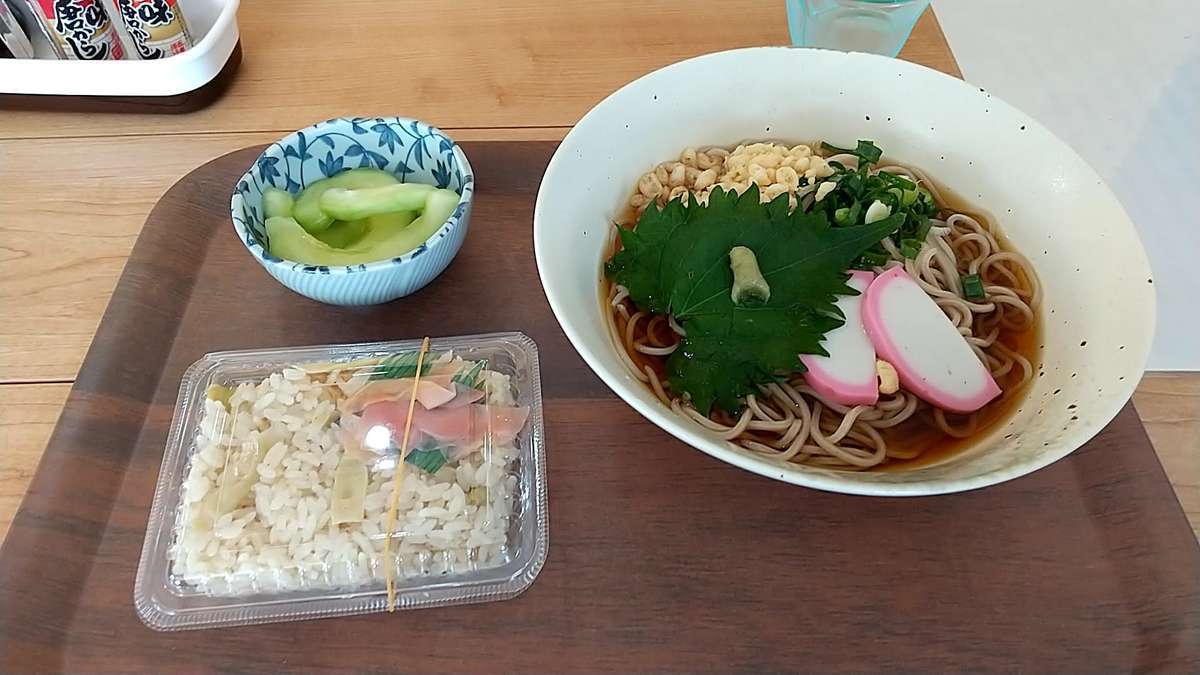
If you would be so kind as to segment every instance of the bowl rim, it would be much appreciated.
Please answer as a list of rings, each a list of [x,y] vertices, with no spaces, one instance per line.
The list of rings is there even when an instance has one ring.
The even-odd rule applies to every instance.
[[[675,62],[644,74],[618,88],[588,110],[564,137],[546,167],[535,203],[533,225],[535,259],[542,287],[557,321],[573,347],[593,372],[624,402],[649,421],[691,447],[738,468],[766,477],[797,485],[831,492],[863,496],[912,497],[952,494],[992,486],[1033,473],[1067,456],[1099,434],[1126,405],[1145,371],[1156,320],[1157,308],[1156,296],[1151,292],[1146,310],[1150,316],[1142,330],[1146,332],[1145,347],[1138,360],[1137,377],[1126,377],[1122,387],[1107,399],[1110,403],[1096,415],[1092,424],[1079,433],[1082,442],[1066,441],[1029,458],[966,478],[932,478],[901,482],[868,482],[855,480],[856,473],[809,470],[796,466],[781,466],[768,459],[747,455],[702,434],[681,416],[663,411],[631,394],[629,383],[603,365],[599,355],[586,347],[577,328],[564,319],[566,303],[549,281],[542,233],[548,228],[544,187],[548,178],[556,174],[565,163],[582,126],[609,102],[643,81],[694,63],[783,50],[799,53],[822,53],[823,58],[869,60],[902,71],[932,74],[968,91],[979,89],[967,81],[916,63],[872,54],[780,46],[759,46],[712,52]],[[1029,127],[1041,131],[1056,142],[1111,195],[1111,189],[1088,163],[1068,144],[1031,116],[1023,113]],[[1124,208],[1113,194],[1113,202],[1137,240],[1145,272],[1152,277],[1148,259],[1136,229]],[[1012,105],[993,97],[993,104],[1019,110]]]
[[[274,147],[281,147],[297,138],[298,134],[324,130],[333,125],[347,125],[360,121],[376,120],[401,124],[415,123],[451,141],[453,155],[464,177],[463,187],[457,206],[445,223],[414,249],[399,256],[356,265],[313,265],[281,258],[270,253],[241,221],[240,208],[245,198],[235,187],[231,196],[230,210],[233,226],[243,246],[265,267],[273,267],[299,273],[326,276],[362,273],[402,266],[415,258],[427,254],[447,238],[447,234],[461,223],[466,210],[473,201],[475,182],[473,171],[464,151],[452,137],[436,126],[417,119],[399,116],[357,117],[344,116],[327,119],[294,131],[267,145],[240,177],[235,185],[250,179],[251,173],[258,162]]]

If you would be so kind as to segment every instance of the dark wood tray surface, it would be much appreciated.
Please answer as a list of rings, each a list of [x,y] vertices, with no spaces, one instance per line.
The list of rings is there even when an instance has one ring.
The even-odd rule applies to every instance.
[[[548,143],[465,143],[480,184],[470,236],[458,258],[438,280],[413,297],[375,308],[349,309],[320,305],[283,289],[249,258],[234,235],[228,216],[229,190],[260,149],[241,150],[204,165],[175,184],[150,214],[0,556],[0,671],[379,669],[429,671],[866,670],[1197,671],[1200,667],[1200,550],[1132,407],[1128,405],[1100,436],[1068,458],[1026,478],[980,491],[943,497],[889,500],[828,494],[776,482],[735,469],[673,440],[623,404],[587,369],[558,328],[541,291],[532,255],[532,207],[540,176],[555,145]],[[156,634],[139,623],[132,602],[132,587],[167,429],[183,369],[207,351],[515,330],[529,333],[540,347],[546,408],[551,530],[549,557],[540,577],[524,595],[504,603],[228,629]]]

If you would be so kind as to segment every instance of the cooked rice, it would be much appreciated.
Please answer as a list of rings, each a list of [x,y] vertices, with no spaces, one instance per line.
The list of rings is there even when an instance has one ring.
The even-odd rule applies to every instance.
[[[383,458],[370,467],[363,522],[333,525],[329,509],[335,474],[342,452],[335,423],[337,398],[361,383],[338,371],[310,374],[299,368],[287,368],[260,381],[239,384],[228,402],[234,418],[220,402],[207,399],[177,514],[176,539],[171,548],[172,571],[176,579],[209,595],[230,595],[318,588],[344,588],[384,582],[383,553],[396,458]],[[518,480],[511,467],[519,451],[511,445],[492,449],[488,458],[480,450],[431,474],[410,466],[405,471],[392,550],[397,554],[396,578],[458,573],[499,565],[508,560],[507,531]],[[258,481],[237,508],[213,521],[199,505],[205,496],[218,490],[228,451],[275,429],[287,439],[268,449],[258,467]],[[509,377],[487,370],[491,404],[512,404]]]

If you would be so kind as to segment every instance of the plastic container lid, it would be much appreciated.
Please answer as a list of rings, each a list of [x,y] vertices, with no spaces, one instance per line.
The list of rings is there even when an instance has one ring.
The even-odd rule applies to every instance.
[[[170,630],[262,623],[387,611],[389,566],[397,610],[508,599],[522,592],[534,581],[544,562],[549,542],[540,376],[535,342],[520,332],[433,339],[416,378],[421,341],[410,341],[213,353],[194,363],[184,374],[151,511],[133,595],[139,616],[151,629]],[[388,522],[398,469],[400,484],[393,524]]]

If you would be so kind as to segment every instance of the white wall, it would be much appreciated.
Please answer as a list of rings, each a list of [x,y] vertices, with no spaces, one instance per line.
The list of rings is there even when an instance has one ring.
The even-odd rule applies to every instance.
[[[1155,273],[1159,315],[1156,338],[1149,365],[1151,369],[1200,370],[1200,0],[934,0],[934,7],[965,77],[1033,116],[1073,146],[1108,182],[1134,221],[1148,250]]]

